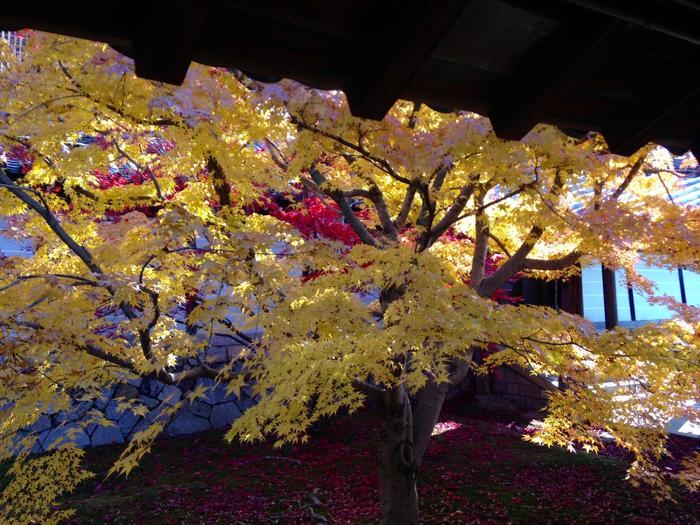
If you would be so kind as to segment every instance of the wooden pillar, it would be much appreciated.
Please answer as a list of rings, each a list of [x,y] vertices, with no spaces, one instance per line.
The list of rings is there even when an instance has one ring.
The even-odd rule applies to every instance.
[[[576,275],[568,278],[567,280],[560,283],[559,290],[559,305],[562,311],[582,316],[584,315],[583,297],[582,280],[580,275]]]
[[[679,266],[678,271],[679,283],[681,296],[681,300],[683,304],[687,304],[687,298],[684,277],[683,269]]]
[[[618,325],[618,319],[617,304],[615,280],[615,271],[602,265],[602,276],[604,303],[605,323],[605,328],[609,330]]]

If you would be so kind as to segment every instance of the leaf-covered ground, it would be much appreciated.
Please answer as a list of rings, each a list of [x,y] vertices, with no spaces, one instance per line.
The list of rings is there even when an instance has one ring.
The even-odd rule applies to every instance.
[[[97,477],[86,484],[66,502],[78,510],[73,524],[311,524],[316,523],[353,524],[376,523],[378,516],[378,491],[376,482],[374,442],[376,424],[368,416],[356,414],[315,429],[310,445],[275,451],[270,445],[246,446],[224,445],[221,432],[159,441],[149,459],[127,479]],[[503,418],[495,419],[453,414],[442,421],[418,478],[424,524],[496,523],[571,523],[700,524],[700,495],[678,490],[675,502],[657,503],[647,491],[633,488],[625,480],[625,460],[617,457],[574,454],[524,443],[521,428]],[[115,447],[89,451],[88,462],[103,474],[119,451]],[[687,453],[698,445],[689,440],[679,447]]]

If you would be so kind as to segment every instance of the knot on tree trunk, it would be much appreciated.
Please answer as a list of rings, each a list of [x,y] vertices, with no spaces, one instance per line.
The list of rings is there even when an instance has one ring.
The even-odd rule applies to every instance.
[[[412,442],[408,440],[404,440],[397,444],[394,451],[399,463],[405,470],[407,472],[416,475],[417,467],[415,460],[414,446]]]

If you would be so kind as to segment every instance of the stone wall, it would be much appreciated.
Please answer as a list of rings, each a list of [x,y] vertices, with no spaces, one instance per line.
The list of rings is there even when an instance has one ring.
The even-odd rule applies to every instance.
[[[249,387],[244,388],[240,397],[226,394],[225,385],[216,385],[212,379],[203,378],[178,386],[167,385],[153,379],[129,380],[106,389],[99,400],[76,401],[70,410],[43,414],[32,427],[22,432],[23,437],[30,433],[37,437],[34,452],[49,451],[68,439],[83,447],[95,447],[104,445],[126,443],[138,432],[160,417],[165,409],[183,399],[191,389],[200,386],[207,387],[207,395],[190,403],[184,400],[184,405],[168,423],[163,434],[167,436],[185,435],[228,426],[256,402]],[[539,410],[546,405],[546,392],[556,388],[552,383],[539,376],[534,376],[519,368],[506,366],[487,376],[468,377],[463,388],[474,389],[475,394],[486,394],[498,396],[518,407],[530,410]],[[205,357],[213,365],[229,362],[239,350],[240,346],[226,344],[215,337]],[[120,404],[140,407],[146,414],[140,415],[129,409],[120,410]],[[184,368],[200,364],[195,360],[184,364]]]
[[[106,391],[104,400],[78,402],[71,410],[52,414],[42,414],[36,424],[28,431],[36,434],[38,438],[34,451],[41,452],[54,448],[67,439],[72,439],[78,446],[89,447],[128,442],[134,433],[142,430],[159,416],[165,407],[180,400],[183,396],[183,389],[150,379],[133,381],[115,386]],[[249,394],[242,394],[240,398],[226,395],[224,386],[220,385],[213,388],[207,397],[186,404],[167,425],[163,435],[174,436],[194,433],[230,425],[240,414],[255,403]],[[146,416],[139,416],[129,410],[120,411],[118,405],[130,399],[137,406],[141,405],[149,408]],[[90,421],[103,420],[101,424]]]
[[[244,387],[240,397],[226,394],[225,385],[216,385],[212,379],[200,378],[196,382],[190,381],[180,386],[167,385],[154,379],[144,379],[129,380],[105,389],[99,399],[86,401],[76,401],[69,410],[42,414],[34,425],[21,433],[21,438],[31,434],[37,437],[33,450],[38,453],[50,450],[69,440],[82,447],[91,447],[128,442],[135,433],[144,429],[163,414],[164,410],[185,398],[183,406],[169,422],[164,431],[165,436],[184,435],[228,426],[255,402],[250,387]],[[219,343],[215,337],[211,349],[207,351],[206,360],[213,366],[235,359],[234,353],[240,350],[240,346]],[[190,403],[186,399],[186,392],[199,386],[207,387],[207,395]],[[195,359],[183,365],[184,369],[199,364]],[[120,405],[129,405],[140,410],[121,409]],[[145,415],[138,415],[142,410]]]
[[[556,386],[546,379],[540,376],[531,374],[527,371],[517,367],[505,366],[491,374],[489,379],[490,387],[490,392],[486,392],[503,398],[521,408],[533,410],[539,410],[546,405],[548,391],[556,390]]]

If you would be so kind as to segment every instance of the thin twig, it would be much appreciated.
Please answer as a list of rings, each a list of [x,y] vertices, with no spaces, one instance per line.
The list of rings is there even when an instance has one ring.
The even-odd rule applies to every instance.
[[[293,116],[289,120],[300,128],[320,135],[330,139],[360,154],[366,160],[382,171],[386,173],[396,180],[408,185],[412,182],[404,177],[400,176],[387,160],[374,156],[362,146],[353,143],[341,137],[314,127]]]
[[[42,107],[46,107],[50,104],[57,101],[70,98],[84,98],[84,95],[80,94],[73,94],[69,95],[65,95],[56,97],[42,102],[30,108],[19,115],[13,119],[12,123],[13,125],[34,111]]]
[[[135,165],[138,169],[146,174],[152,182],[155,188],[157,195],[160,201],[165,201],[165,198],[161,190],[161,188],[156,176],[149,167],[143,166],[136,161],[125,151],[121,149],[115,138],[113,143],[118,152],[125,158],[130,162]]]

